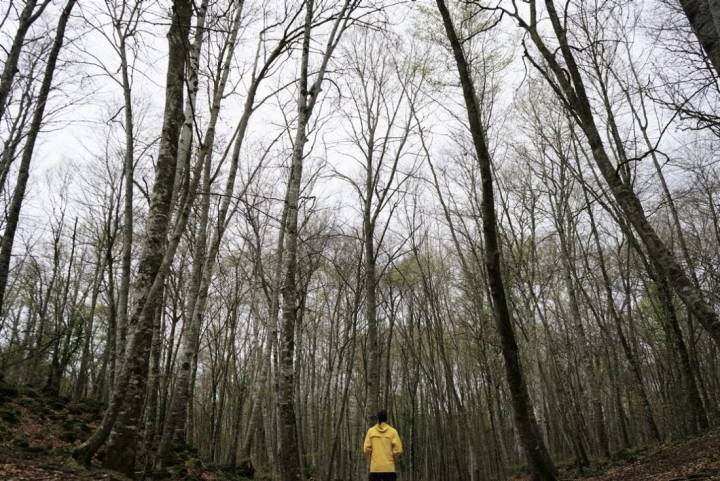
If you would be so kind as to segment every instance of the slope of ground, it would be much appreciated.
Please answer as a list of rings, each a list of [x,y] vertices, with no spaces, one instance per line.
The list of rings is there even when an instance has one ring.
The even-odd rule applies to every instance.
[[[691,439],[646,448],[640,451],[623,455],[622,460],[609,464],[595,466],[591,469],[586,469],[586,474],[578,474],[574,467],[560,465],[560,479],[564,481],[708,481],[720,481],[720,431],[713,431]],[[526,475],[515,478],[511,481],[529,481],[530,477]]]
[[[75,463],[70,456],[73,447],[90,434],[101,418],[102,407],[99,403],[88,401],[77,403],[61,398],[48,397],[37,391],[31,390],[18,391],[0,383],[0,481],[131,481],[119,473],[103,470],[96,467],[86,468]],[[239,481],[246,480],[236,470],[205,465],[197,459],[188,456],[178,465],[169,470],[163,478],[168,481]]]
[[[90,400],[78,404],[65,399],[48,397],[37,391],[28,390],[19,392],[0,383],[0,481],[131,481],[120,474],[95,467],[88,469],[73,462],[70,455],[73,446],[87,437],[100,420],[103,406]],[[560,477],[564,480],[593,481],[691,481],[720,480],[720,432],[714,431],[689,440],[650,448],[633,455],[618,465],[606,467],[593,476],[579,476],[566,469]],[[181,464],[169,471],[164,479],[171,481],[240,481],[245,479],[238,471],[205,465],[197,459],[186,457]],[[515,478],[520,481],[526,478]]]
[[[649,449],[640,455],[637,460],[609,468],[604,474],[591,477],[578,478],[587,481],[681,481],[720,480],[720,433],[716,431],[692,439]]]

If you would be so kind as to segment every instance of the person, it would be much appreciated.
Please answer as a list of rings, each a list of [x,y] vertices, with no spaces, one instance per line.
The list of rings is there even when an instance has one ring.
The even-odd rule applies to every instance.
[[[370,466],[369,481],[396,481],[395,461],[403,452],[402,444],[397,430],[387,423],[387,412],[383,410],[377,413],[377,423],[369,429],[365,437],[363,449],[363,453],[370,461]]]

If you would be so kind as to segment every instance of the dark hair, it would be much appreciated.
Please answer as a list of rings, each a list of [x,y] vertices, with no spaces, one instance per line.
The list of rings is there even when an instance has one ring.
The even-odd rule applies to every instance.
[[[378,423],[382,423],[387,422],[387,412],[384,410],[380,410],[377,414]]]

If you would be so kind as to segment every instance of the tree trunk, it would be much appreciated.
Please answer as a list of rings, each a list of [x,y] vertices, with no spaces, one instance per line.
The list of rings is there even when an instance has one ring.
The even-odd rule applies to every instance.
[[[680,4],[687,17],[694,32],[698,40],[712,65],[716,71],[716,75],[720,75],[720,1],[716,0],[680,0]]]
[[[143,431],[143,450],[144,472],[143,476],[147,476],[149,471],[152,467],[153,458],[151,454],[157,439],[157,421],[159,402],[160,372],[161,364],[161,354],[164,334],[162,328],[164,326],[163,317],[164,308],[163,303],[159,303],[154,318],[154,322],[151,347],[149,376],[147,384],[147,389],[145,405],[145,419]]]
[[[709,424],[702,401],[682,331],[680,327],[672,297],[672,293],[665,278],[657,273],[654,278],[660,301],[663,306],[665,315],[664,326],[679,361],[679,367],[687,411],[689,432],[695,434],[708,428]]]
[[[556,481],[556,471],[545,445],[536,421],[521,364],[519,350],[506,297],[501,265],[495,211],[491,159],[487,146],[475,89],[468,65],[449,12],[444,0],[436,0],[453,53],[460,78],[471,132],[482,180],[482,198],[483,234],[486,250],[485,262],[490,286],[497,329],[500,336],[502,352],[505,363],[506,376],[511,395],[515,422],[526,457],[534,479],[541,481]]]
[[[372,166],[368,165],[366,197],[366,204],[364,208],[363,234],[364,238],[365,274],[365,300],[366,318],[368,326],[367,371],[366,375],[367,397],[367,420],[370,425],[374,424],[375,416],[380,408],[380,378],[381,348],[379,340],[377,312],[376,287],[376,270],[374,226],[370,218],[371,214],[370,200],[373,196],[372,181]]]
[[[130,325],[131,333],[112,396],[102,422],[90,438],[74,451],[74,456],[87,464],[97,450],[111,437],[104,462],[105,466],[132,475],[135,469],[137,434],[145,391],[153,326],[160,287],[156,286],[163,264],[169,224],[171,203],[177,159],[179,133],[183,119],[183,93],[188,37],[192,12],[190,0],[174,0],[172,19],[168,35],[169,48],[164,117],[154,186],[146,228],[147,234],[143,244],[137,276],[133,288],[135,295],[135,306]]]
[[[76,0],[68,0],[57,23],[55,38],[47,58],[47,64],[38,95],[36,106],[24,146],[15,187],[7,211],[5,230],[0,241],[0,314],[4,309],[4,300],[8,277],[13,246],[30,172],[30,164],[33,156],[35,144],[42,124],[46,105],[52,84],[59,53],[63,45],[66,27]],[[16,67],[6,63],[3,73],[3,82],[6,73],[14,75]],[[0,88],[6,88],[1,83]],[[0,95],[4,95],[1,90]]]
[[[5,60],[2,73],[0,76],[0,120],[4,116],[7,100],[11,90],[13,81],[18,71],[17,67],[21,52],[25,42],[25,38],[30,27],[39,17],[50,2],[49,0],[44,0],[38,9],[34,12],[38,0],[27,0],[18,18],[18,27],[6,59]]]
[[[279,422],[279,457],[278,461],[281,481],[297,481],[301,479],[299,450],[294,398],[295,394],[295,367],[294,363],[295,345],[295,332],[297,320],[298,300],[296,279],[297,275],[298,237],[298,213],[304,154],[304,147],[307,140],[307,126],[311,112],[308,103],[308,60],[309,60],[314,1],[308,0],[305,6],[306,12],[297,102],[297,123],[292,154],[291,164],[284,209],[286,214],[285,229],[285,244],[283,250],[283,266],[284,274],[281,291],[282,297],[282,319],[279,352],[278,394],[277,398]]]
[[[185,314],[189,327],[183,342],[178,376],[174,386],[171,405],[166,420],[158,450],[157,462],[159,467],[165,462],[173,439],[183,441],[186,437],[187,406],[190,401],[191,387],[191,368],[196,362],[199,345],[199,337],[214,266],[226,224],[226,218],[235,183],[239,154],[239,146],[236,153],[233,157],[215,229],[208,250],[208,219],[210,203],[210,195],[204,195],[200,211],[198,238],[194,255],[188,304]],[[237,8],[232,29],[227,44],[227,55],[218,79],[211,109],[211,115],[205,138],[199,150],[199,157],[204,166],[203,193],[209,193],[211,185],[211,164],[210,159],[214,146],[216,125],[219,117],[220,108],[224,95],[240,24],[243,7],[242,1]],[[254,95],[246,104],[235,145],[242,142],[252,108]],[[202,33],[197,33],[194,44],[194,61],[197,67],[202,41]],[[185,146],[181,141],[181,153],[189,159],[189,145]],[[194,104],[190,107],[186,107],[186,115],[194,110]],[[198,19],[198,32],[202,31],[203,23]],[[185,139],[186,145],[190,143],[191,137]],[[183,129],[193,127],[186,123]],[[208,6],[205,0],[203,10]]]
[[[596,249],[608,307],[619,340],[625,356],[630,366],[630,370],[636,382],[633,384],[633,388],[640,396],[647,426],[654,440],[660,442],[662,438],[652,409],[642,373],[641,367],[622,329],[621,315],[616,307],[612,287],[613,283],[608,272],[597,224],[588,193],[588,188],[583,176],[577,144],[578,140],[574,137],[575,158],[577,170],[580,174],[583,196],[590,224],[591,235]],[[626,224],[621,223],[620,226],[627,235]]]
[[[134,127],[132,99],[126,48],[126,37],[121,36],[119,48],[121,63],[121,71],[124,107],[125,150],[124,154],[123,175],[125,191],[124,199],[122,233],[122,245],[120,281],[118,296],[117,319],[118,334],[116,338],[117,346],[115,350],[120,355],[124,354],[128,325],[128,309],[131,269],[131,261],[133,238],[133,230],[134,166]],[[116,29],[120,29],[118,21]]]
[[[278,405],[280,453],[278,459],[281,481],[298,481],[301,477],[301,470],[294,397],[295,393],[295,331],[299,310],[303,307],[298,304],[298,287],[296,283],[298,262],[298,215],[305,144],[307,140],[308,123],[319,95],[329,61],[343,33],[347,29],[350,15],[360,2],[356,0],[345,0],[340,11],[336,16],[314,82],[309,86],[309,61],[314,14],[314,0],[308,0],[305,4],[306,13],[305,17],[298,88],[296,129],[291,160],[290,176],[288,182],[284,208],[285,224],[285,243],[283,251],[284,274],[281,291],[283,299],[281,340],[279,348],[279,371],[277,405]]]
[[[648,254],[659,267],[661,272],[692,314],[698,319],[717,345],[720,346],[720,320],[699,290],[695,287],[678,261],[660,238],[648,219],[640,201],[630,184],[622,179],[607,153],[595,121],[592,107],[585,90],[584,82],[570,46],[562,23],[555,8],[553,0],[545,0],[546,7],[565,62],[564,68],[560,65],[552,52],[548,49],[537,30],[536,25],[523,25],[529,30],[534,42],[552,71],[556,82],[555,87],[564,94],[567,105],[575,114],[591,149],[595,162],[625,217],[639,235]]]
[[[195,316],[195,304],[200,291],[203,274],[202,267],[205,261],[207,241],[207,231],[210,202],[210,196],[205,194],[202,198],[197,229],[195,233],[195,244],[188,298],[188,307],[185,311],[185,322],[186,328],[179,360],[179,368],[174,385],[173,393],[170,397],[171,401],[170,410],[166,418],[160,443],[158,449],[157,467],[166,463],[173,439],[183,443],[186,438],[186,430],[187,408],[190,398],[190,390],[191,368],[195,364],[199,347],[202,324],[202,316]],[[204,193],[210,191],[211,162],[205,162],[202,188]]]

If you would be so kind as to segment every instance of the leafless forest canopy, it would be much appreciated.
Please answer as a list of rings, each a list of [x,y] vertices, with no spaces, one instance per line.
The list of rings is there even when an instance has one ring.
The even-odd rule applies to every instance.
[[[102,422],[75,446],[74,458],[146,479],[174,464],[188,448],[209,464],[253,466],[257,475],[280,481],[364,479],[368,468],[360,448],[372,414],[386,408],[407,449],[398,466],[404,480],[503,480],[522,471],[541,481],[558,480],[558,465],[588,466],[643,446],[701,433],[720,424],[720,269],[720,4],[713,0],[6,0],[0,3],[0,232],[0,382],[104,405]]]

